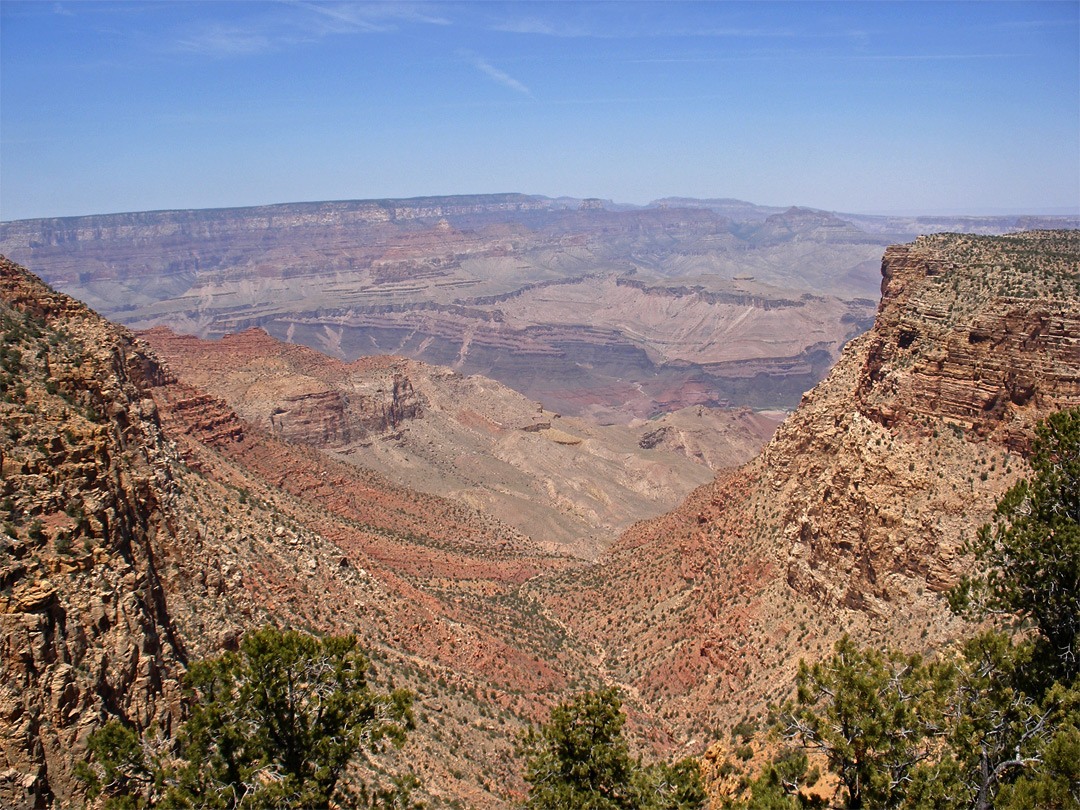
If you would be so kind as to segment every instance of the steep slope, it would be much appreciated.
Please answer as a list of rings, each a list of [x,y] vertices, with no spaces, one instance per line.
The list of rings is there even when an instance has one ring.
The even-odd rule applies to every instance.
[[[171,541],[166,507],[178,497],[171,455],[152,401],[146,393],[159,371],[140,356],[129,334],[93,317],[84,307],[43,287],[18,268],[0,259],[0,318],[3,327],[0,469],[4,531],[0,538],[0,621],[2,625],[0,664],[0,803],[7,807],[40,807],[53,800],[65,806],[73,802],[72,757],[102,716],[118,716],[144,726],[155,720],[167,729],[179,708],[179,678],[188,654],[165,604],[165,593],[156,564]]]
[[[955,582],[966,561],[957,554],[963,537],[987,518],[999,496],[1026,471],[1024,457],[1036,420],[1057,409],[1080,405],[1080,233],[1053,231],[1002,237],[933,236],[887,251],[882,264],[883,292],[875,329],[849,344],[832,374],[807,395],[757,460],[699,489],[677,511],[631,528],[598,566],[545,583],[539,597],[583,638],[604,648],[608,675],[631,686],[637,696],[677,728],[688,750],[787,693],[798,657],[821,655],[842,631],[852,632],[859,640],[930,649],[947,641],[958,629],[939,594]]]
[[[378,471],[400,484],[462,500],[521,530],[545,548],[593,557],[633,522],[673,508],[690,490],[713,477],[701,459],[722,459],[730,466],[753,458],[770,435],[775,423],[749,412],[723,417],[701,409],[632,429],[619,426],[600,427],[552,412],[493,381],[394,357],[363,358],[348,364],[298,345],[284,344],[255,329],[209,342],[160,328],[141,334],[184,380],[227,401],[243,418],[273,435],[317,447],[337,458]]]
[[[378,671],[416,690],[422,727],[390,767],[415,769],[425,780],[434,807],[455,800],[477,807],[503,807],[519,784],[512,742],[514,730],[582,676],[590,654],[519,594],[520,584],[540,573],[575,566],[574,560],[545,553],[514,530],[459,504],[412,491],[301,446],[288,444],[242,422],[223,402],[177,381],[144,343],[5,260],[0,260],[0,312],[4,334],[0,448],[4,527],[0,561],[3,655],[0,659],[0,802],[9,807],[69,806],[79,802],[72,766],[82,756],[88,734],[111,716],[144,728],[154,721],[168,733],[180,713],[180,679],[187,662],[234,646],[244,630],[270,622],[322,632],[356,632],[380,665]]]

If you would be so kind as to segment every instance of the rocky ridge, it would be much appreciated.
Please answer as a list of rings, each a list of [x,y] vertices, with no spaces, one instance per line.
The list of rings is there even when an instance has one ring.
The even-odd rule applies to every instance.
[[[758,458],[736,471],[723,472],[668,515],[632,527],[597,567],[543,585],[553,613],[605,652],[605,670],[675,727],[688,750],[788,694],[798,657],[822,655],[844,630],[863,642],[931,649],[947,643],[959,628],[939,594],[956,582],[966,563],[959,553],[962,538],[989,517],[997,498],[1026,471],[1024,456],[1036,421],[1056,409],[1080,405],[1075,379],[1080,367],[1080,233],[1058,231],[989,238],[931,236],[885,253],[883,294],[875,329],[851,342],[829,377],[807,394]]]
[[[631,523],[674,507],[690,490],[711,478],[710,462],[729,467],[752,458],[771,434],[776,421],[753,412],[717,413],[701,408],[629,428],[618,426],[601,427],[550,411],[491,380],[390,356],[364,358],[347,364],[298,345],[281,343],[257,329],[209,342],[160,328],[140,333],[185,381],[226,400],[246,421],[280,437],[322,449],[334,457],[380,472],[403,485],[461,500],[521,530],[544,548],[593,558]]]
[[[129,334],[91,316],[84,307],[35,283],[22,270],[2,261],[3,397],[0,412],[4,432],[0,440],[4,524],[0,603],[3,643],[0,688],[3,721],[0,733],[0,802],[9,807],[40,806],[52,799],[66,806],[74,801],[71,752],[83,748],[88,734],[106,716],[118,716],[144,727],[155,721],[167,730],[179,709],[179,680],[189,653],[168,610],[156,562],[170,532],[164,512],[178,498],[170,449],[147,389],[159,378],[159,369],[143,360]]]
[[[1037,242],[1013,237],[980,240],[934,236],[911,245],[890,248],[884,257],[881,310],[857,393],[861,411],[885,425],[936,415],[981,437],[991,437],[1018,453],[1027,449],[1030,426],[1024,416],[1031,408],[1043,414],[1050,404],[1080,398],[1080,349],[1073,259],[1074,232],[1043,233]],[[947,244],[947,251],[934,250]]]

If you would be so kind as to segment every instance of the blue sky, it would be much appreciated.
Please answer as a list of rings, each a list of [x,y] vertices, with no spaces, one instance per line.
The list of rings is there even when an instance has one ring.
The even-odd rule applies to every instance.
[[[855,212],[1042,211],[1080,206],[1080,6],[1077,2],[849,3],[808,2],[392,3],[307,2],[0,2],[0,220],[168,208],[236,206],[295,201],[511,191],[549,195],[596,196],[640,204],[663,196],[734,197],[772,206],[794,204]]]

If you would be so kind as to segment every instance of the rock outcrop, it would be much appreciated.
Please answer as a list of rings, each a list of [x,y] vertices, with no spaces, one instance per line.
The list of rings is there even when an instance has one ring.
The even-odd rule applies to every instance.
[[[3,401],[0,405],[0,457],[4,528],[0,566],[0,673],[0,804],[12,808],[76,804],[72,752],[83,750],[87,736],[105,717],[116,716],[145,728],[154,721],[168,731],[180,710],[180,677],[188,652],[168,611],[158,567],[161,545],[168,534],[167,505],[175,501],[174,455],[164,435],[149,388],[164,379],[162,369],[142,355],[131,335],[98,319],[70,298],[51,292],[18,267],[0,258],[0,316],[3,322]]]
[[[809,392],[756,460],[696,491],[677,511],[629,530],[596,568],[542,586],[552,610],[585,638],[606,650],[609,676],[637,688],[644,702],[679,728],[683,740],[698,739],[787,695],[798,658],[821,656],[844,630],[863,642],[928,650],[945,643],[961,628],[940,596],[966,568],[960,545],[990,515],[997,500],[1027,469],[1024,459],[1037,420],[1060,408],[1080,406],[1080,232],[1051,231],[982,238],[943,234],[887,251],[883,264],[883,298],[875,328],[850,343],[829,377]]]
[[[1016,452],[1027,450],[1032,412],[1044,414],[1058,403],[1080,400],[1080,316],[1077,312],[1072,262],[1073,231],[1031,239],[1016,237],[980,240],[941,236],[924,238],[915,244],[890,248],[883,259],[882,302],[857,393],[862,412],[886,426],[930,416],[944,418],[963,430],[994,439]]]
[[[160,328],[140,333],[186,382],[223,398],[248,422],[280,438],[305,444],[419,490],[457,498],[518,529],[548,549],[594,558],[632,523],[672,508],[692,489],[710,478],[715,467],[737,465],[753,457],[774,430],[775,420],[745,410],[736,414],[699,407],[635,427],[599,426],[554,412],[490,379],[468,376],[401,357],[378,356],[346,363],[299,345],[283,343],[256,329],[209,342]]]
[[[299,345],[281,343],[256,328],[212,342],[158,328],[144,332],[141,336],[198,387],[224,397],[244,419],[277,437],[324,449],[336,450],[391,434],[410,420],[422,417],[423,401],[414,389],[405,360],[389,356],[365,358],[347,364]]]

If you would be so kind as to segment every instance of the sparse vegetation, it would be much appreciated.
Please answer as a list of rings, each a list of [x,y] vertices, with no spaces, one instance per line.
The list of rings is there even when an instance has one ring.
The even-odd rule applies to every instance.
[[[1077,661],[1080,603],[1080,409],[1054,414],[1040,427],[1032,458],[1033,478],[1014,486],[999,502],[996,521],[981,528],[973,550],[982,570],[952,592],[953,608],[983,619],[1003,615],[1029,620],[1017,639],[995,629],[981,632],[957,650],[942,650],[935,662],[894,651],[858,648],[847,635],[837,643],[832,656],[812,665],[800,662],[796,698],[781,706],[775,732],[804,750],[819,752],[840,781],[837,805],[846,808],[986,808],[1080,807],[1080,672]],[[733,807],[811,807],[817,799],[804,791],[810,762],[803,760],[795,771],[779,779],[776,765],[765,769]]]
[[[103,795],[105,808],[146,807],[296,808],[333,806],[414,808],[410,795],[418,783],[406,774],[381,784],[370,776],[345,780],[346,771],[356,758],[379,752],[385,742],[400,745],[413,721],[407,692],[376,693],[367,685],[368,664],[354,637],[314,637],[267,628],[246,636],[239,651],[193,664],[185,678],[190,714],[173,741],[162,738],[152,730],[141,736],[115,719],[93,734],[89,742],[90,759],[77,769],[91,799]]]

